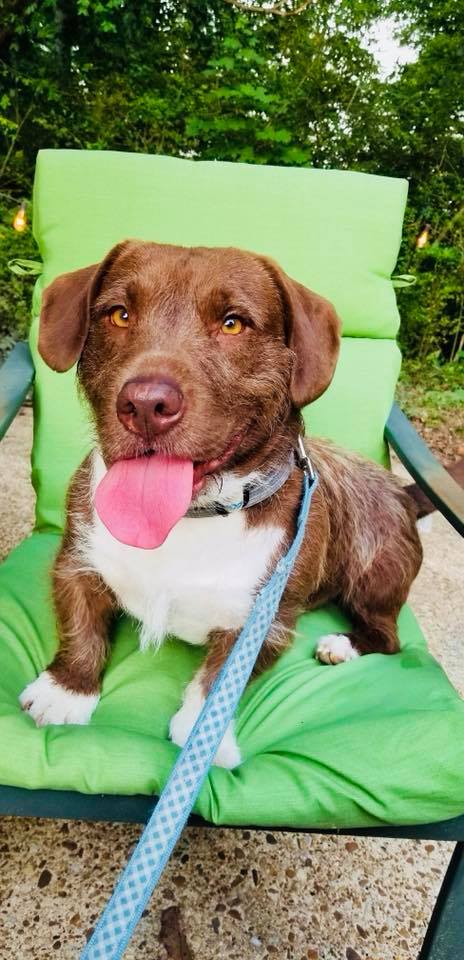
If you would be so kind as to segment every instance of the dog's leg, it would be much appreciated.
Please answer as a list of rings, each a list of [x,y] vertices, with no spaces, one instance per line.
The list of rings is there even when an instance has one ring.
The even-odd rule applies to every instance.
[[[64,547],[56,562],[54,573],[54,597],[60,640],[58,652],[50,666],[25,688],[19,698],[22,708],[32,716],[38,726],[50,724],[84,724],[88,722],[99,700],[100,677],[107,654],[109,621],[114,607],[113,596],[96,574],[78,572]]]
[[[347,633],[329,635],[321,638],[315,655],[323,662],[337,664],[369,653],[396,654],[400,648],[397,630],[397,620],[401,607],[405,603],[412,583],[419,570],[422,558],[422,549],[417,530],[409,509],[400,514],[397,503],[396,508],[391,510],[391,521],[387,532],[374,553],[370,563],[366,566],[357,553],[354,544],[344,564],[339,599],[341,605],[351,619],[353,629]]]
[[[227,631],[215,630],[210,633],[208,639],[209,648],[204,662],[192,680],[187,686],[184,692],[182,706],[172,718],[170,725],[170,735],[173,742],[180,746],[184,746],[201,710],[214,680],[226,659],[238,635],[236,631]],[[232,720],[220,744],[213,764],[231,769],[241,762],[240,750],[236,742]]]
[[[399,608],[383,615],[373,611],[357,612],[352,608],[347,610],[353,625],[353,630],[346,633],[336,633],[323,636],[320,640],[316,652],[316,656],[321,662],[334,665],[355,659],[362,655],[373,653],[394,654],[400,650],[396,624]]]
[[[384,569],[375,570],[376,564],[352,586],[348,598],[340,598],[342,607],[352,621],[352,629],[346,633],[329,634],[320,639],[316,652],[317,657],[322,663],[335,664],[352,660],[369,653],[396,654],[400,648],[397,629],[397,619],[402,605],[406,601],[413,575],[409,578],[402,577],[399,571],[394,572],[390,568],[390,579],[386,577]]]
[[[171,740],[180,746],[184,745],[200,712],[206,697],[214,681],[238,636],[238,631],[216,630],[210,633],[208,639],[209,647],[207,655],[199,671],[185,689],[183,703],[180,709],[171,720],[170,729]],[[284,598],[279,609],[278,615],[258,656],[253,672],[253,677],[271,666],[278,658],[290,642],[297,613],[295,603]],[[238,765],[241,761],[240,751],[234,733],[234,725],[232,720],[219,747],[214,761],[216,765],[232,768]]]
[[[291,596],[284,594],[276,618],[271,627],[265,642],[261,648],[252,672],[252,680],[262,672],[272,667],[285,650],[292,642],[296,620],[301,611],[301,605]]]
[[[320,639],[316,652],[317,657],[322,663],[335,664],[350,661],[362,655],[371,653],[394,654],[400,650],[396,622],[401,607],[407,596],[409,584],[397,583],[395,576],[387,582],[385,576],[373,576],[371,570],[369,575],[364,575],[351,588],[349,597],[344,600],[340,598],[342,607],[352,621],[352,629],[346,633],[337,633],[324,636]]]

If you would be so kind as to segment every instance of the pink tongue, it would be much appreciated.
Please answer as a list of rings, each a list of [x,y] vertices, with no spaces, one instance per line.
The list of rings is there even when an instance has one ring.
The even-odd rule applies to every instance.
[[[160,455],[153,455],[118,461],[110,468],[98,486],[95,495],[95,504],[98,515],[111,534],[121,542],[138,548],[153,549],[162,544],[175,524],[185,515],[192,498],[193,476],[193,462]]]

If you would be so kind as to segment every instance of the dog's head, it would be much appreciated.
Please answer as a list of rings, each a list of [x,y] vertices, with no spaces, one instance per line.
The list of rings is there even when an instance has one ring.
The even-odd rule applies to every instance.
[[[187,248],[128,240],[115,246],[101,263],[59,277],[44,291],[38,350],[47,364],[56,371],[66,371],[78,360],[78,376],[92,409],[104,458],[107,463],[155,451],[215,465],[217,470],[226,462],[240,462],[295,416],[295,411],[321,395],[332,379],[339,350],[339,321],[330,303],[290,278],[269,258],[231,248]]]

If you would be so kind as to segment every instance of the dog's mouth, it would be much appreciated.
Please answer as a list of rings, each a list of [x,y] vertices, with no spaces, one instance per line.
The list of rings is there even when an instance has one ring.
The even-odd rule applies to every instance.
[[[228,444],[222,453],[217,456],[207,460],[193,459],[193,480],[192,497],[196,497],[203,489],[207,482],[208,478],[220,472],[232,462],[244,435],[244,430],[232,437]],[[150,458],[158,456],[165,452],[151,447],[143,451],[142,456]],[[172,459],[176,460],[176,454],[172,453]],[[178,459],[186,459],[184,455]]]
[[[193,482],[193,496],[196,496],[204,487],[209,477],[219,472],[230,463],[240,444],[243,434],[235,435],[224,451],[219,457],[204,461],[194,461]]]
[[[126,545],[150,549],[161,546],[177,522],[184,517],[192,501],[204,487],[209,476],[214,475],[231,461],[244,434],[234,436],[224,451],[217,457],[203,461],[147,450],[135,457],[118,460],[111,465],[95,491],[95,506],[100,519],[114,537]]]

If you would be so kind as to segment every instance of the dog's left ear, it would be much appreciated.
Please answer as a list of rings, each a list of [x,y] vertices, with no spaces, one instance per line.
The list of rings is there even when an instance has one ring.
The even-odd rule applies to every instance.
[[[341,323],[332,304],[324,298],[314,293],[298,282],[292,279],[274,262],[267,258],[262,258],[278,287],[282,299],[285,316],[285,325],[287,345],[295,355],[295,359],[290,386],[292,402],[298,409],[318,398],[328,387],[333,377],[339,353]]]

